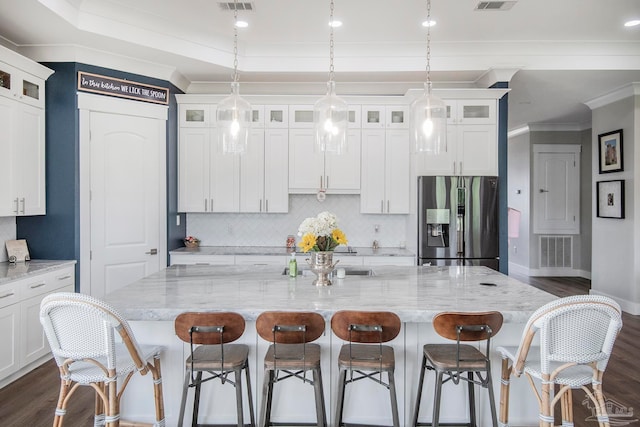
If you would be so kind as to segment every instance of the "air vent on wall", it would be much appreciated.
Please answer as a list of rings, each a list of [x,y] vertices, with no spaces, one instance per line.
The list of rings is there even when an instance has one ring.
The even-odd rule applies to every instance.
[[[237,8],[238,11],[253,11],[254,9],[253,3],[249,2],[242,2],[238,1],[237,3],[231,2],[219,2],[218,4],[220,9],[224,11],[232,11]]]
[[[475,10],[486,11],[498,11],[496,10],[503,11],[508,10],[512,8],[516,2],[516,0],[508,0],[504,1],[480,1],[476,6]]]

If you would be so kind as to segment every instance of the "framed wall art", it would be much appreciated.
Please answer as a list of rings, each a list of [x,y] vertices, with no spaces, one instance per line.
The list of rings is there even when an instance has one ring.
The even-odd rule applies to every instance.
[[[610,181],[600,181],[596,183],[597,185],[596,192],[597,190],[597,217],[622,219],[625,217],[624,194],[624,180],[612,180]]]
[[[623,131],[621,129],[610,132],[601,134],[598,136],[599,144],[599,173],[605,173],[623,171]]]

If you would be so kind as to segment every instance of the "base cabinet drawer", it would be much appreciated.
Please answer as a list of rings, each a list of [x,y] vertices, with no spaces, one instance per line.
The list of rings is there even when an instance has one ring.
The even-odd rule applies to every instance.
[[[72,266],[36,275],[0,285],[0,343],[0,387],[26,373],[38,365],[34,364],[49,354],[50,348],[40,321],[39,313],[41,301],[48,295],[55,292],[75,292],[75,268]]]

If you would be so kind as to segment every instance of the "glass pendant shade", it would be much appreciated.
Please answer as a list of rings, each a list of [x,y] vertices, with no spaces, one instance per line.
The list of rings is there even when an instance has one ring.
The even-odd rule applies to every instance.
[[[239,83],[234,81],[231,85],[232,90],[230,96],[221,100],[217,107],[217,125],[218,140],[222,147],[222,151],[226,153],[241,154],[245,152],[247,148],[251,125],[251,119],[252,109],[250,103],[243,99],[239,94]]]
[[[316,102],[314,106],[314,122],[316,142],[320,151],[336,154],[341,154],[346,143],[346,138],[348,123],[348,107],[346,103],[335,94],[335,81],[329,81],[327,85],[327,94]]]
[[[423,152],[435,155],[443,153],[447,151],[446,137],[447,133],[446,127],[447,121],[447,106],[443,100],[431,94],[429,87],[429,83],[425,83],[425,90],[422,96],[416,99],[411,105],[411,134],[414,139],[416,152]]]

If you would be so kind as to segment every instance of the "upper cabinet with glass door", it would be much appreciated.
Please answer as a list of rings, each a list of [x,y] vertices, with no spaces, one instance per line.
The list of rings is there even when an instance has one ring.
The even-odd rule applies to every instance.
[[[44,80],[21,70],[3,62],[0,62],[0,95],[17,100],[17,101],[37,107],[44,108],[45,104],[44,91],[45,85]]]
[[[208,104],[179,104],[179,127],[189,127],[204,128],[215,127],[216,119],[216,105]]]
[[[405,105],[362,105],[361,116],[361,124],[362,128],[375,129],[405,129],[409,127],[409,108]]]
[[[470,100],[445,100],[447,107],[447,124],[458,125],[487,124],[496,125],[496,112],[497,108],[495,99],[474,99]]]

